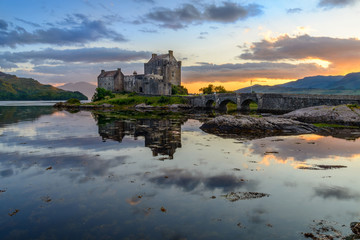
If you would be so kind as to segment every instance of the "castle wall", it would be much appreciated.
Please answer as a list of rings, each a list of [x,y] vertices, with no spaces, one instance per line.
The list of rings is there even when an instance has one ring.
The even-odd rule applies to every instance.
[[[110,91],[114,91],[115,87],[114,89],[115,82],[113,77],[106,77],[100,78],[99,76],[98,81],[98,86],[99,88],[103,88]]]
[[[159,56],[155,54],[153,54],[151,59],[146,63],[144,65],[144,71],[145,75],[150,74],[158,75],[163,76],[163,80],[177,86],[181,86],[181,65],[182,65],[181,61],[177,61],[173,55],[173,51],[169,51],[169,54]]]
[[[181,85],[181,61],[177,62],[176,61],[171,64],[166,65],[165,69],[164,80],[174,85],[179,86]]]
[[[106,72],[102,70],[98,78],[98,87],[106,89],[115,92],[135,92],[150,95],[171,95],[171,86],[174,85],[181,86],[181,61],[177,61],[170,50],[168,54],[160,55],[153,54],[151,59],[146,63],[144,65],[144,74],[139,75],[135,73],[131,75],[124,76],[120,68],[114,71],[110,71]]]
[[[117,75],[114,80],[114,91],[116,92],[120,92],[124,91],[124,76],[122,72],[120,71]]]
[[[129,92],[138,92],[139,89],[138,86],[136,78],[137,75],[125,75],[124,78],[124,91]]]
[[[124,77],[124,90],[128,92],[135,92],[150,95],[171,95],[171,84],[163,81],[161,76],[155,75],[128,75]]]

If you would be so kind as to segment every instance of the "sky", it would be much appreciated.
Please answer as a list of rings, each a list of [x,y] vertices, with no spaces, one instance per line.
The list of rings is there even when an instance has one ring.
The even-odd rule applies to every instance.
[[[83,81],[95,84],[101,70],[114,70],[120,67],[124,74],[143,73],[143,64],[150,59],[152,53],[163,54],[173,49],[176,59],[182,61],[182,84],[195,94],[202,87],[212,84],[225,86],[226,90],[235,90],[255,84],[266,85],[281,84],[308,76],[321,75],[344,75],[348,73],[360,71],[360,0],[257,0],[251,1],[213,0],[209,1],[197,0],[61,0],[0,0],[0,71],[23,77],[31,77],[43,83],[58,86],[62,84]]]

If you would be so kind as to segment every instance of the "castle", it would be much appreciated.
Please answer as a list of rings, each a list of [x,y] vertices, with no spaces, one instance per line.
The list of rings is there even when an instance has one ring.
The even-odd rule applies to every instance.
[[[151,95],[171,95],[172,85],[181,86],[181,61],[177,61],[173,55],[173,51],[169,50],[168,54],[156,55],[158,54],[153,54],[150,60],[144,64],[144,74],[138,74],[134,71],[133,75],[124,75],[119,67],[116,71],[109,71],[101,70],[101,73],[98,77],[98,87],[106,89],[115,92],[133,92]]]

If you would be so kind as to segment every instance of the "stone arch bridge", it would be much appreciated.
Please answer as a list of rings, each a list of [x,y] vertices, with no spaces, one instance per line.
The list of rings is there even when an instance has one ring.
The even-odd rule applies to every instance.
[[[264,93],[227,93],[223,94],[213,94],[193,96],[187,97],[190,105],[196,108],[214,108],[219,110],[226,111],[226,105],[230,102],[237,104],[237,110],[242,111],[248,111],[250,102],[256,102],[258,105],[258,110],[264,112],[287,112],[302,108],[314,106],[325,105],[357,104],[360,105],[360,96],[342,95],[321,95],[299,94],[286,94]]]

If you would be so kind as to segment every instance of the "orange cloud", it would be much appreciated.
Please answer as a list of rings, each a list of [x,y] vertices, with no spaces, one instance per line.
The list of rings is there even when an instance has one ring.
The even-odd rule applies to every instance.
[[[308,76],[321,75],[344,75],[348,73],[360,71],[360,40],[355,38],[350,38],[346,39],[326,37],[314,37],[307,35],[303,35],[292,37],[286,35],[282,35],[275,38],[270,41],[265,39],[259,42],[255,42],[249,47],[240,47],[245,52],[238,57],[243,63],[230,64],[232,63],[222,64],[198,63],[198,65],[183,67],[183,84],[193,93],[197,93],[198,89],[210,83],[224,86],[230,90],[234,90],[249,86],[250,79],[263,85],[271,85],[280,84]]]

